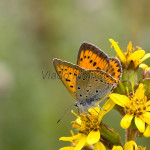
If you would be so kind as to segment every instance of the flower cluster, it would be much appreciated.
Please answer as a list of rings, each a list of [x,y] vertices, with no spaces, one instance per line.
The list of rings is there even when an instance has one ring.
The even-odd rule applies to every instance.
[[[68,141],[72,144],[70,146],[61,148],[60,150],[106,150],[106,147],[112,150],[146,150],[146,147],[138,146],[136,143],[136,138],[141,137],[150,138],[150,67],[142,62],[150,57],[150,53],[147,53],[139,47],[133,48],[131,41],[127,47],[127,52],[123,52],[123,51],[114,40],[110,39],[112,45],[117,53],[117,58],[121,61],[122,67],[122,77],[118,85],[114,90],[113,93],[109,94],[109,98],[101,109],[98,107],[90,108],[87,113],[84,112],[80,114],[76,114],[73,110],[72,113],[78,118],[74,121],[72,121],[72,127],[77,129],[78,133],[75,135],[71,129],[72,137],[61,137],[60,140],[64,141]],[[124,145],[122,142],[120,136],[114,129],[108,126],[103,122],[103,118],[110,110],[114,109],[119,112],[123,116],[120,122],[120,126],[126,131],[125,133],[126,141]]]

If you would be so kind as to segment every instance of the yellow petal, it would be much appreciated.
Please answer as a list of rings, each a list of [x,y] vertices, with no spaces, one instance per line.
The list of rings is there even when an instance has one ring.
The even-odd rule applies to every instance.
[[[139,87],[138,88],[135,93],[135,97],[138,99],[142,99],[146,96],[144,94],[145,92],[145,91],[143,83],[140,83]]]
[[[146,123],[150,125],[150,113],[148,112],[147,112],[143,114],[141,119],[146,122]]]
[[[83,135],[74,149],[75,150],[81,150],[85,145],[87,140],[87,136]]]
[[[100,142],[97,142],[94,146],[94,150],[106,150],[105,146]]]
[[[110,99],[115,103],[123,107],[130,101],[128,97],[124,95],[122,95],[115,93],[111,93],[113,94],[109,94]]]
[[[131,41],[130,41],[127,48],[127,54],[130,55],[132,51],[132,45]]]
[[[147,72],[150,70],[150,67],[149,67],[144,70]]]
[[[112,109],[115,105],[115,103],[110,99],[108,99],[102,108],[99,113],[99,118],[98,119],[100,123],[102,118],[102,117]]]
[[[149,58],[150,58],[150,53],[145,54],[144,57],[140,60],[140,64],[141,63],[145,60]]]
[[[150,107],[149,105],[146,109],[146,111],[150,111]]]
[[[145,51],[143,50],[140,50],[136,51],[133,53],[128,57],[128,61],[134,60],[132,61],[137,60],[138,60],[142,58],[145,54]]]
[[[150,125],[148,125],[144,133],[145,138],[146,137],[150,137]]]
[[[146,105],[149,106],[150,106],[150,101],[147,101]]]
[[[100,137],[100,131],[98,130],[96,131],[92,131],[88,134],[87,139],[87,143],[90,145],[92,145],[99,141]]]
[[[74,150],[74,147],[64,147],[60,149],[58,150]]]
[[[112,150],[122,150],[124,149],[120,146],[113,146]]]
[[[139,118],[135,116],[135,122],[136,126],[141,133],[143,133],[145,130],[145,122],[143,121]]]
[[[122,119],[120,123],[120,124],[123,129],[127,129],[130,125],[133,118],[133,115],[127,114],[126,114]]]
[[[146,69],[144,68],[148,68],[148,66],[147,65],[142,63],[142,64],[139,65],[139,68]]]
[[[81,121],[82,122],[80,117],[79,117],[74,121],[76,122],[80,125],[81,125]]]
[[[124,146],[125,150],[138,150],[138,148],[135,142],[133,141],[129,141],[125,144],[125,148]]]
[[[110,99],[108,99],[102,108],[103,111],[108,112],[115,106],[115,103]]]
[[[126,58],[124,54],[121,49],[120,49],[118,45],[113,39],[109,39],[109,41],[113,44],[111,45],[115,47],[114,48],[119,57],[122,63],[123,61],[124,65],[126,62]]]
[[[77,134],[77,135],[70,137],[63,137],[59,138],[59,140],[66,141],[71,141],[79,138],[83,135],[81,134]]]
[[[95,108],[91,108],[87,111],[91,112],[89,113],[96,116],[99,114],[100,108],[98,107],[93,107]]]

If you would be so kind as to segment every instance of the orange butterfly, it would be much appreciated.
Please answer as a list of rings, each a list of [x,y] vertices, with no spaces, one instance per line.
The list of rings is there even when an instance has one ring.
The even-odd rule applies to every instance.
[[[53,61],[54,66],[56,71],[64,84],[70,93],[76,100],[75,106],[78,107],[85,109],[96,106],[104,99],[107,98],[108,94],[115,88],[120,79],[122,72],[122,67],[120,61],[116,58],[112,57],[108,57],[105,53],[95,46],[91,44],[87,43],[83,43],[80,47],[78,54],[77,61],[77,65],[55,58]]]

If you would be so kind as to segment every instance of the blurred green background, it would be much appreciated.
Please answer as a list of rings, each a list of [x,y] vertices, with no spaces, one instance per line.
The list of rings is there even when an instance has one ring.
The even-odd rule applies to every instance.
[[[124,1],[116,0],[52,0],[25,0],[1,0],[0,3],[0,150],[56,150],[61,147],[69,145],[70,143],[58,141],[59,137],[64,136],[70,136],[71,122],[75,117],[69,111],[58,125],[56,122],[57,120],[68,106],[75,102],[59,79],[53,79],[54,69],[52,63],[52,59],[56,57],[71,62],[76,63],[77,54],[81,43],[84,41],[92,43],[96,45],[102,49],[110,56],[116,55],[115,51],[110,48],[109,38],[113,38],[114,40],[118,41],[120,46],[125,50],[128,43],[132,41],[134,46],[138,45],[148,52],[150,52],[150,44],[149,40],[150,30],[150,1],[146,0],[145,1],[129,0]],[[119,114],[113,111],[104,117],[105,123],[113,127],[123,135],[124,131],[119,124],[121,118]],[[143,138],[137,140],[137,143],[147,147],[148,150],[150,147],[149,139]],[[43,74],[45,74],[48,70],[51,77],[43,79]],[[146,62],[150,64],[150,60]],[[122,135],[122,139],[124,142],[124,138]]]

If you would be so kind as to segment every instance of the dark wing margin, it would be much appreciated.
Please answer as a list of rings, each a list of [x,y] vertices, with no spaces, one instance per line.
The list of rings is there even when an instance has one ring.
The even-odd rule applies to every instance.
[[[82,67],[88,70],[91,69],[99,69],[105,71],[106,69],[109,65],[109,58],[106,53],[105,53],[97,47],[90,43],[83,42],[85,43],[82,43],[79,49],[77,60],[77,64],[81,67]]]

